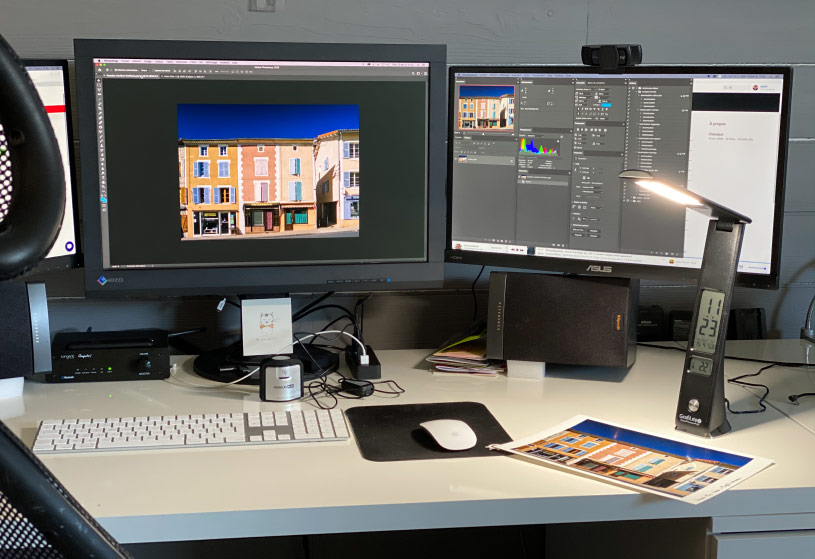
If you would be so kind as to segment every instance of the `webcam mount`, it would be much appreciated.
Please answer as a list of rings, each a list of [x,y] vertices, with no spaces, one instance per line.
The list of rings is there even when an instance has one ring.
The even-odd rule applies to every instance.
[[[635,44],[626,44],[618,45],[610,44],[608,45],[584,45],[581,49],[581,56],[583,64],[588,66],[599,67],[602,73],[623,73],[626,67],[632,67],[642,63],[642,46]]]

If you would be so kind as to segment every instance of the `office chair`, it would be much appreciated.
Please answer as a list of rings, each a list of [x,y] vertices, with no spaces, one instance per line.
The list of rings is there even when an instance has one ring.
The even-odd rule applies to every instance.
[[[41,100],[22,63],[4,39],[0,35],[0,281],[23,274],[37,264],[55,242],[62,220],[65,203],[65,188],[63,168],[57,141]]]
[[[20,60],[0,35],[0,281],[25,273],[43,257],[53,244],[59,231],[65,200],[64,176],[57,142],[42,103]],[[0,558],[122,559],[131,557],[116,542],[76,501],[21,441],[0,421]]]
[[[4,424],[0,421],[0,558],[63,559],[126,559],[131,557],[83,508],[54,477],[51,473]]]

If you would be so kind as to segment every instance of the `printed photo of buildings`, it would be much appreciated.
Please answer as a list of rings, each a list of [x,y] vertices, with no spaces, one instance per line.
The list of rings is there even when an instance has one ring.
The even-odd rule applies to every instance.
[[[457,128],[461,130],[472,129],[502,131],[510,131],[514,130],[515,112],[515,87],[511,85],[459,85]]]
[[[360,175],[359,110],[357,105],[229,105],[185,104],[178,106],[178,152],[180,221],[182,238],[192,240],[234,238],[275,238],[317,236],[350,237],[359,235],[360,213]]]
[[[620,428],[591,420],[585,420],[570,428],[530,444],[514,449],[518,452],[635,485],[641,485],[653,490],[680,496],[686,496],[709,486],[738,469],[749,461],[743,457],[681,443],[662,438]]]

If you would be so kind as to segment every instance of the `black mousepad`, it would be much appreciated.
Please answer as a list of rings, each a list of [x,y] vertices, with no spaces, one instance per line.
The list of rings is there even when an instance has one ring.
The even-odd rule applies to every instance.
[[[495,456],[502,455],[485,447],[490,444],[500,444],[513,440],[483,404],[474,402],[441,403],[368,406],[360,406],[349,409],[345,412],[362,455],[365,459],[378,462],[447,458]],[[477,436],[477,443],[472,449],[461,451],[451,451],[441,448],[419,424],[423,422],[437,419],[453,419],[462,420],[470,426]]]

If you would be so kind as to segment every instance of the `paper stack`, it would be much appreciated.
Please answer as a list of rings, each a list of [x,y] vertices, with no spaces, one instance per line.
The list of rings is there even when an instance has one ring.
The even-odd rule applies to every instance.
[[[440,348],[425,359],[429,362],[433,363],[435,372],[452,373],[464,373],[484,375],[496,375],[505,371],[505,361],[490,360],[486,356],[486,325],[482,322],[469,328],[464,332],[445,342]]]

